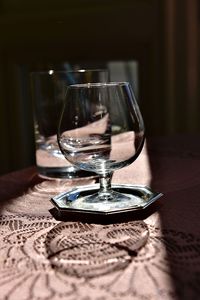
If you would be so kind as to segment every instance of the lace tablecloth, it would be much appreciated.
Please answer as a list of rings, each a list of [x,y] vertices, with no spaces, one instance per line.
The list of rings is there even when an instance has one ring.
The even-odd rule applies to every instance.
[[[142,214],[138,216],[134,215],[126,221],[119,218],[117,223],[105,224],[68,220],[64,222],[54,218],[52,212],[53,207],[49,199],[54,195],[79,184],[92,183],[92,179],[88,179],[72,181],[68,180],[44,180],[39,178],[34,167],[9,174],[0,178],[0,193],[1,199],[0,212],[0,299],[40,300],[44,299],[95,300],[124,300],[134,299],[138,300],[173,299],[200,299],[200,223],[199,219],[200,209],[199,191],[200,187],[200,147],[192,146],[188,139],[183,138],[172,140],[161,139],[147,144],[137,161],[128,167],[116,172],[113,178],[113,182],[145,184],[150,185],[156,190],[164,193],[164,196]],[[142,219],[149,232],[147,243],[138,252],[133,255],[128,247],[120,248],[113,246],[112,242],[114,238],[121,241],[127,237],[132,238],[139,228]],[[70,264],[63,269],[58,267],[52,261],[52,246],[66,247],[66,253],[74,262],[81,256],[86,258],[86,263],[81,265],[74,263]]]

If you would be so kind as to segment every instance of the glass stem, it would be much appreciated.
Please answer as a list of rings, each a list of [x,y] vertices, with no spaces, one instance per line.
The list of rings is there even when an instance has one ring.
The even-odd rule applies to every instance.
[[[111,183],[113,173],[107,173],[103,175],[100,175],[99,179],[100,185],[99,196],[102,196],[107,198],[107,196],[111,195],[112,192]]]

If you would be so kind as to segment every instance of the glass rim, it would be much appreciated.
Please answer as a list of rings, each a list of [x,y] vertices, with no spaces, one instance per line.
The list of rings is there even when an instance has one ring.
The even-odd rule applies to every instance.
[[[120,82],[115,81],[113,82],[102,82],[86,83],[74,84],[70,85],[67,87],[68,89],[73,88],[73,89],[84,88],[89,88],[102,87],[106,87],[123,86],[130,86],[129,82],[123,81],[118,81]]]
[[[109,72],[108,69],[94,68],[96,69],[86,69],[82,68],[84,69],[70,70],[56,70],[52,69],[40,71],[32,71],[31,70],[30,75],[40,74],[38,75],[53,75],[54,73],[56,74],[61,73],[59,74],[70,73],[79,73],[96,72],[103,72],[107,73]]]

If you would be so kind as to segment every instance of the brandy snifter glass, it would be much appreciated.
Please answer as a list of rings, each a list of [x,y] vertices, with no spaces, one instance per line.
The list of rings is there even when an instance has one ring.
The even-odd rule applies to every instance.
[[[139,197],[130,192],[129,187],[117,188],[112,188],[111,181],[113,173],[116,170],[127,166],[134,162],[140,153],[144,143],[144,126],[143,119],[132,89],[128,82],[110,82],[108,83],[95,83],[77,84],[68,86],[63,109],[60,120],[58,130],[58,143],[61,150],[67,160],[73,165],[83,170],[96,173],[99,177],[99,185],[97,190],[88,185],[84,188],[82,193],[69,193],[68,198],[68,205],[73,209],[92,211],[97,211],[110,212],[133,208],[138,206],[140,201]]]

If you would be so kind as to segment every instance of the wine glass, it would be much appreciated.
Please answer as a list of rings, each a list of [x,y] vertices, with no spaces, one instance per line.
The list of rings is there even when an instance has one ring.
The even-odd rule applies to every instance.
[[[77,193],[72,190],[68,193],[67,204],[71,209],[90,211],[106,212],[106,213],[129,209],[133,209],[141,205],[143,198],[137,196],[129,186],[124,185],[118,186],[113,188],[111,184],[112,175],[115,170],[128,166],[136,160],[142,149],[144,142],[144,126],[143,119],[132,89],[128,82],[111,82],[109,83],[99,83],[77,84],[68,86],[63,109],[58,128],[58,142],[60,149],[66,158],[70,163],[83,170],[94,172],[99,176],[100,187],[85,186]]]

